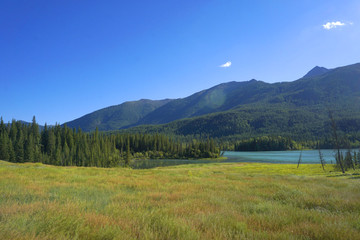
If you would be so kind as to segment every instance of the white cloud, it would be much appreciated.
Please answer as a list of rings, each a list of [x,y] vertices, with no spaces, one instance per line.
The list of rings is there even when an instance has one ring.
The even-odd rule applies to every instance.
[[[226,68],[231,66],[232,62],[231,64],[231,61],[229,61],[219,66],[220,67]]]
[[[344,26],[346,25],[346,24],[339,21],[335,21],[337,22],[327,22],[326,24],[322,25],[324,29],[329,30],[333,28]]]

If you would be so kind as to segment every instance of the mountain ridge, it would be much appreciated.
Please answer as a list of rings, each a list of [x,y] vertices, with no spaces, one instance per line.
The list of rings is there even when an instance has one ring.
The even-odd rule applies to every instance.
[[[330,69],[328,69],[324,67],[315,66],[314,68],[310,70],[307,74],[302,77],[305,78],[306,78],[318,76],[326,73],[332,70]]]
[[[111,129],[118,129],[123,128],[136,122],[150,112],[168,102],[172,101],[172,99],[154,100],[145,99],[141,99],[136,101],[129,101],[119,104],[100,109],[76,119],[65,123],[68,127],[73,128],[80,128],[85,131],[92,131],[96,129],[97,126],[100,131],[105,131]]]
[[[157,104],[141,114],[137,111],[130,111],[133,107],[127,108],[123,112],[114,114],[118,116],[125,115],[136,116],[120,124],[115,123],[104,125],[98,124],[99,130],[108,131],[129,128],[129,131],[150,129],[149,125],[160,131],[164,131],[163,127],[155,127],[161,124],[166,128],[173,128],[172,133],[177,134],[191,134],[191,128],[193,133],[212,132],[209,128],[218,128],[231,135],[231,127],[235,129],[234,133],[238,134],[245,129],[259,133],[261,128],[278,128],[282,125],[287,127],[287,132],[291,133],[291,126],[305,124],[308,120],[322,125],[327,118],[326,109],[331,108],[341,110],[347,117],[352,116],[344,112],[347,109],[354,111],[356,117],[360,110],[360,83],[360,63],[341,67],[330,69],[316,67],[311,70],[302,78],[291,82],[269,83],[253,79],[248,81],[238,82],[234,81],[220,84],[210,88],[195,93],[187,97],[165,101]],[[79,123],[78,126],[89,131],[94,130],[97,124],[83,128]],[[236,127],[237,119],[241,119],[242,123]],[[311,130],[310,135],[321,130]],[[245,128],[238,127],[242,124],[249,126]],[[226,115],[230,120],[220,119]],[[251,114],[258,116],[256,120]],[[212,136],[223,134],[218,133]],[[137,127],[142,125],[146,127]],[[133,101],[137,102],[145,100]],[[152,102],[154,100],[146,100]],[[228,126],[228,130],[224,130]],[[116,106],[122,105],[128,102]]]

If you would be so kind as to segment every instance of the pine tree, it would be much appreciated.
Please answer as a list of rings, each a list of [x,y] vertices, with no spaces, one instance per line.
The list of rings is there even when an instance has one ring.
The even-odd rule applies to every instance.
[[[16,157],[13,144],[11,139],[9,139],[8,149],[9,159],[10,162],[16,162]]]
[[[49,129],[47,136],[46,149],[46,153],[50,156],[54,156],[56,149],[56,140],[55,135],[53,129]]]
[[[64,166],[64,162],[62,157],[62,153],[61,144],[60,144],[56,146],[56,148],[54,156],[54,160],[56,165]]]
[[[64,160],[64,166],[68,166],[72,164],[69,163],[71,162],[70,159],[71,155],[70,157],[70,150],[68,146],[66,141],[65,141],[63,149],[63,156],[62,156]]]
[[[0,134],[3,133],[5,133],[6,129],[6,127],[4,123],[3,119],[1,116],[0,125]]]
[[[130,161],[131,157],[130,146],[130,138],[129,136],[127,140],[127,144],[126,148],[127,146],[126,157],[125,162],[125,166],[129,166]]]
[[[34,162],[35,160],[35,151],[34,138],[32,134],[31,133],[28,137],[27,141],[26,139],[24,155],[25,161]]]
[[[9,151],[8,147],[9,143],[8,135],[4,132],[3,131],[0,135],[0,160],[2,160],[9,161],[10,155],[9,156]]]
[[[39,131],[39,127],[37,123],[36,124],[36,119],[34,115],[33,117],[31,127],[31,132],[34,137],[35,140],[38,141],[40,137]],[[34,143],[36,143],[35,141]]]
[[[39,161],[40,155],[41,146],[40,143],[40,133],[38,124],[36,123],[36,119],[34,115],[33,117],[31,127],[31,133],[33,137],[34,151],[34,161]]]
[[[41,133],[41,149],[42,153],[47,153],[48,135],[49,131],[46,122],[43,130]]]
[[[10,129],[9,136],[12,142],[15,143],[17,135],[17,133],[18,131],[16,122],[13,118],[11,125],[10,124]]]
[[[17,135],[14,149],[15,153],[15,161],[20,163],[24,162],[24,140],[23,133],[20,129],[17,133]]]

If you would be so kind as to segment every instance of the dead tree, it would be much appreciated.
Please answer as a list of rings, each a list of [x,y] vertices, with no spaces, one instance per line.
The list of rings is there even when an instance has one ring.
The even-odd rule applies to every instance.
[[[298,162],[297,168],[298,168],[301,162],[302,156],[302,148],[301,150]]]
[[[335,146],[337,151],[337,155],[336,160],[337,164],[340,165],[342,173],[345,173],[344,167],[342,161],[342,157],[340,153],[340,148],[339,139],[338,137],[336,124],[331,111],[329,111],[329,117],[331,121],[331,127],[332,131],[333,139],[335,142]]]
[[[321,152],[320,147],[320,143],[318,143],[318,150],[319,154],[320,162],[324,171],[325,171],[325,161]]]

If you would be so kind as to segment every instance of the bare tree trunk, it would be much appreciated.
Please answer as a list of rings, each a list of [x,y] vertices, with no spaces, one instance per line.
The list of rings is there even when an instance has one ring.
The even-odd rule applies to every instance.
[[[339,141],[337,133],[337,129],[336,124],[331,111],[329,111],[329,117],[331,121],[331,125],[333,137],[334,138],[337,151],[337,164],[339,164],[341,168],[343,174],[344,173],[345,173],[344,167],[342,162],[342,158],[340,152],[340,148]]]
[[[319,154],[320,162],[324,171],[325,171],[324,165],[325,167],[325,162],[322,154],[320,148],[320,143],[318,143],[318,150]]]
[[[301,161],[302,155],[302,148],[301,150],[298,162],[297,169],[299,166]]]

